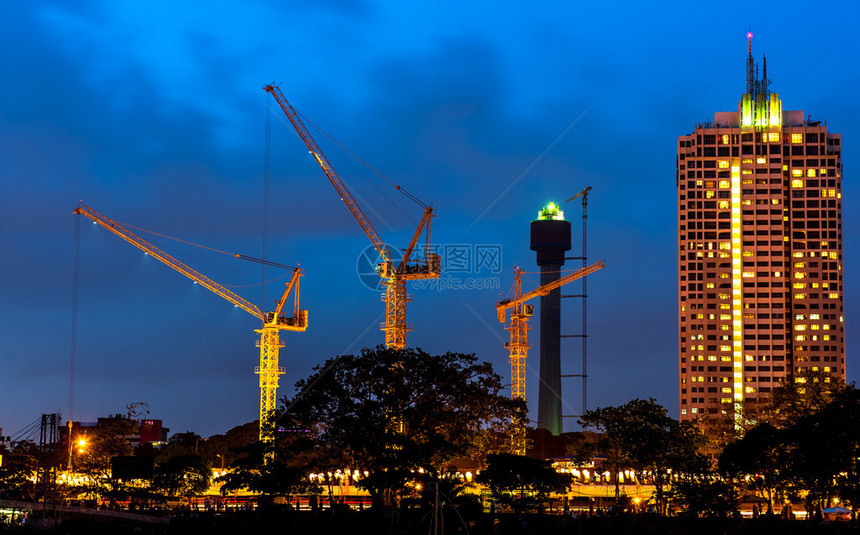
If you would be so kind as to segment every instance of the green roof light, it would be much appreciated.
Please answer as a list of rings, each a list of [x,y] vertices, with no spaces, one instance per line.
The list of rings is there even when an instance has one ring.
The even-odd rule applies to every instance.
[[[550,202],[542,208],[539,212],[538,220],[564,220],[564,213],[555,202]]]

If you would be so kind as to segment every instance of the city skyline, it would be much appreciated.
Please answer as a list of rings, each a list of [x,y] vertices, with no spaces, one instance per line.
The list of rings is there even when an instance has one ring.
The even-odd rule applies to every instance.
[[[508,379],[506,333],[495,317],[495,301],[512,285],[514,265],[538,272],[528,241],[528,225],[547,201],[561,202],[589,185],[589,259],[608,265],[589,279],[589,408],[621,404],[634,397],[654,397],[673,413],[678,405],[675,170],[677,135],[710,118],[714,110],[732,111],[743,89],[746,30],[752,24],[755,51],[767,53],[769,73],[788,109],[804,109],[846,139],[844,198],[855,196],[850,169],[856,153],[856,107],[845,97],[860,74],[849,21],[857,15],[855,6],[836,7],[827,13],[753,14],[738,8],[735,23],[704,33],[705,8],[687,6],[683,12],[657,18],[653,7],[629,8],[610,21],[601,8],[555,4],[542,11],[521,6],[489,13],[480,5],[415,8],[347,2],[285,8],[256,2],[237,12],[226,3],[209,5],[205,14],[190,7],[153,4],[138,8],[94,1],[73,8],[47,1],[7,7],[0,65],[9,75],[0,106],[6,208],[0,218],[0,245],[6,253],[0,293],[4,321],[0,343],[4,369],[0,400],[0,428],[11,435],[45,412],[68,412],[75,208],[80,200],[118,221],[231,252],[261,257],[266,115],[271,123],[270,260],[303,267],[302,306],[310,311],[308,332],[284,337],[280,396],[327,358],[384,342],[378,327],[383,305],[355,271],[369,243],[261,86],[275,81],[301,113],[399,185],[435,207],[434,242],[452,247],[499,246],[501,271],[479,266],[451,273],[451,281],[481,280],[485,289],[414,289],[406,319],[415,326],[407,341],[429,352],[475,352]],[[253,319],[93,225],[81,223],[74,420],[88,421],[124,410],[125,404],[144,400],[172,431],[194,430],[205,436],[256,419],[259,391],[253,369],[258,360]],[[280,294],[282,279],[269,284],[263,300],[260,269],[186,250],[195,267],[263,308]],[[396,210],[360,177],[356,186],[385,241],[405,248],[420,212],[401,203]],[[844,254],[847,380],[854,380],[853,269],[858,253],[846,243]],[[818,53],[800,45],[785,27],[822,27],[829,62],[823,75]],[[527,370],[530,413],[536,420],[538,349],[535,335]],[[562,304],[562,333],[577,332],[580,322],[575,303]],[[580,386],[573,380],[563,383],[567,415],[579,410]],[[579,364],[578,344],[563,341],[563,358],[574,370]],[[579,250],[578,204],[564,205]],[[842,227],[850,237],[858,218],[847,210]],[[340,172],[350,165],[329,155]],[[271,267],[268,280],[282,276]]]

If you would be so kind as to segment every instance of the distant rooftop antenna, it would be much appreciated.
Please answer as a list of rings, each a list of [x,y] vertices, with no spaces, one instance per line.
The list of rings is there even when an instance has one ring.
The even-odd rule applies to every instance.
[[[762,78],[761,82],[762,86],[762,93],[767,97],[769,94],[769,80],[767,76],[766,56],[763,53],[763,63]]]

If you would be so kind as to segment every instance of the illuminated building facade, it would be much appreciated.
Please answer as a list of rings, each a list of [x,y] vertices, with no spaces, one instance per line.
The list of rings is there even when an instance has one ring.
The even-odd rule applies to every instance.
[[[805,119],[804,111],[784,111],[778,95],[769,91],[765,61],[761,80],[751,55],[751,33],[748,37],[747,87],[736,112],[715,112],[713,123],[699,124],[691,134],[679,137],[677,163],[679,283],[679,369],[680,419],[689,421],[717,414],[739,419],[743,404],[765,397],[782,382],[793,380],[804,368],[845,378],[842,269],[841,136],[828,131],[826,123]]]

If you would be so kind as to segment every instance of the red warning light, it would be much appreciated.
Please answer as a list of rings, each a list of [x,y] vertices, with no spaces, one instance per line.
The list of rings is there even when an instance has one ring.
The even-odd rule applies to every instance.
[[[752,39],[753,35],[752,31],[747,33],[747,38],[750,39]]]

